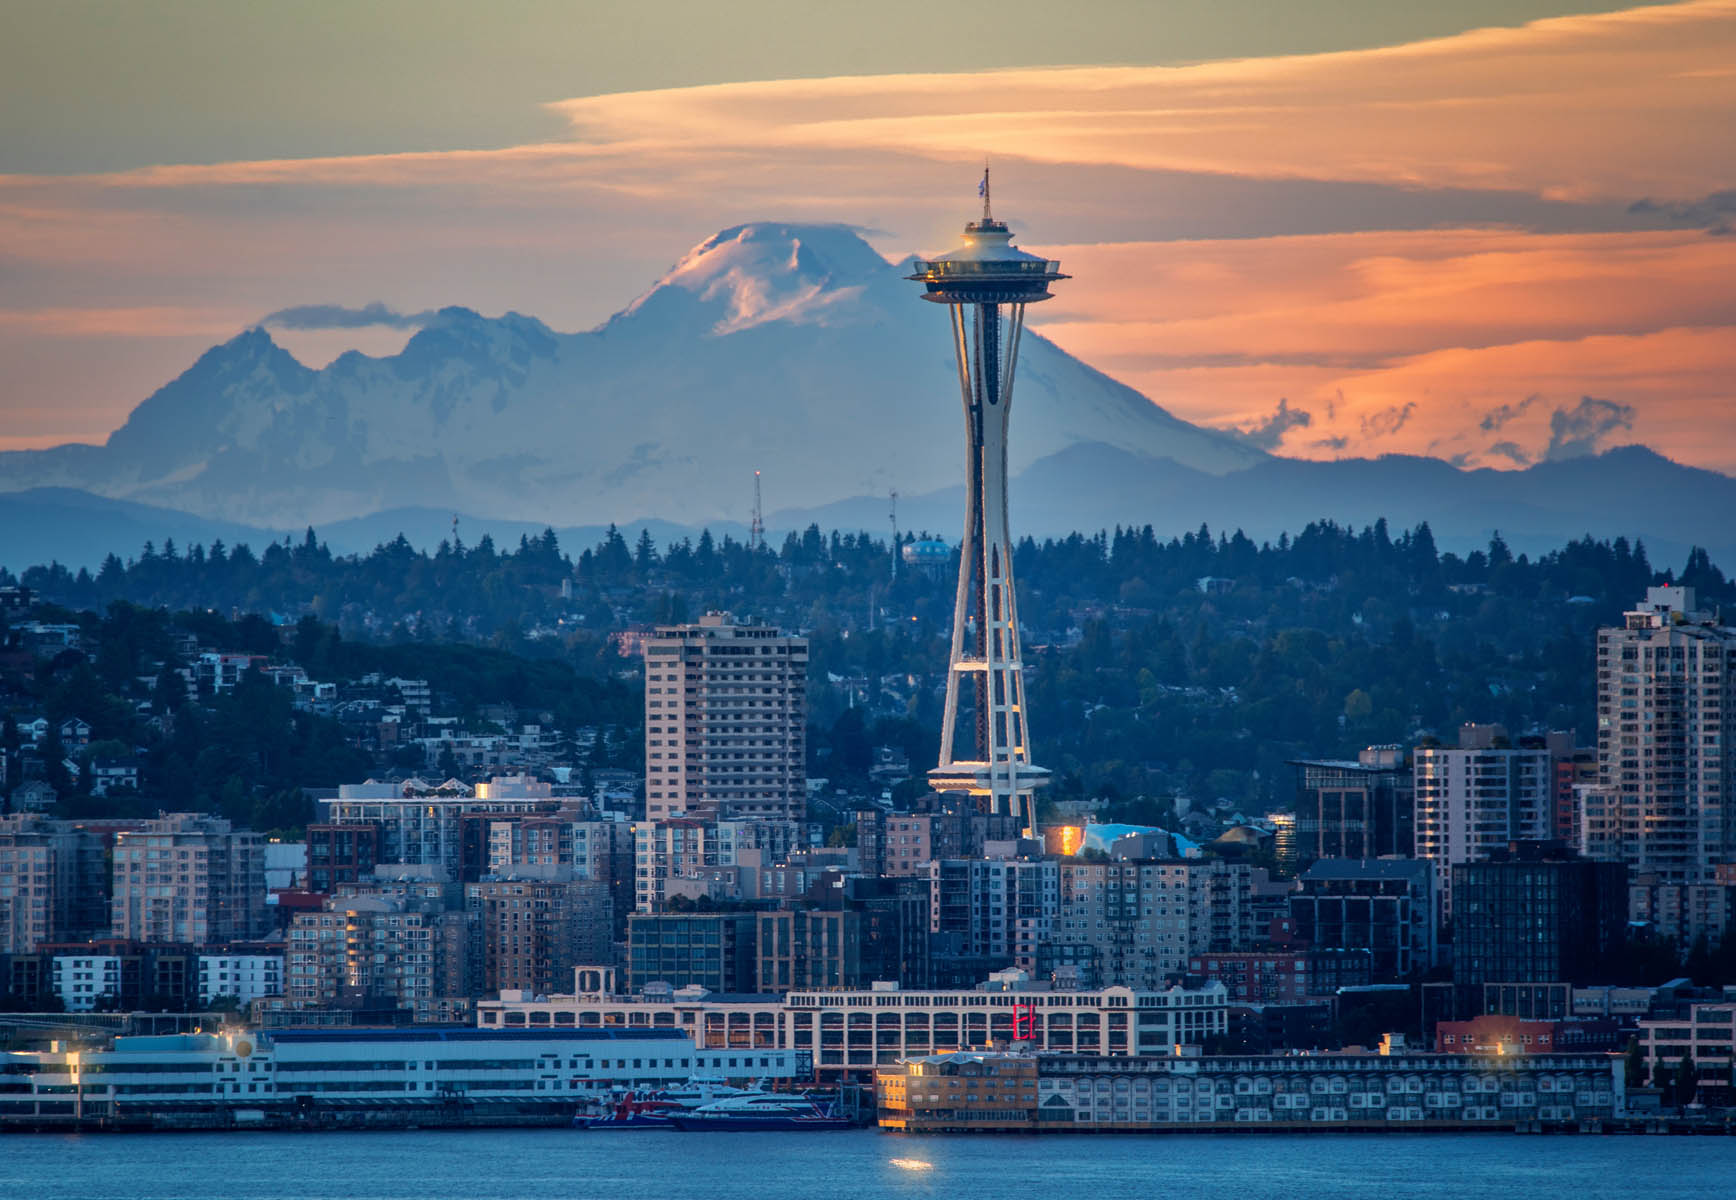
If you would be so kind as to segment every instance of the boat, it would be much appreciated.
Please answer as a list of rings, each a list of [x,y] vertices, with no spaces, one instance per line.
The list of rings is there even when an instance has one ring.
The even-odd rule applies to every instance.
[[[675,1128],[686,1132],[709,1131],[755,1131],[838,1130],[852,1128],[852,1122],[832,1103],[797,1094],[755,1093],[725,1098],[684,1112],[671,1112],[668,1119]]]
[[[690,1080],[685,1084],[654,1091],[616,1091],[599,1111],[581,1112],[572,1119],[574,1128],[596,1130],[673,1129],[670,1119],[672,1113],[689,1111],[721,1099],[757,1093],[749,1090],[707,1080]]]
[[[678,1103],[660,1098],[652,1094],[642,1094],[628,1091],[616,1097],[606,1111],[599,1114],[580,1113],[572,1120],[575,1128],[605,1130],[672,1129],[668,1114],[671,1110],[681,1107]]]

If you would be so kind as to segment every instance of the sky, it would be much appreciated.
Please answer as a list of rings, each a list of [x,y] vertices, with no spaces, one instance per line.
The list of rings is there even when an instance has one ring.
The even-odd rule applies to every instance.
[[[279,4],[0,2],[0,450],[104,439],[135,405],[211,345],[289,306],[382,307],[271,333],[314,366],[349,348],[392,353],[415,325],[392,317],[450,305],[534,314],[560,330],[598,325],[716,229],[755,219],[853,223],[887,256],[946,249],[972,210],[981,162],[993,162],[997,207],[1028,248],[1056,255],[1074,278],[1032,314],[1032,326],[1189,421],[1242,431],[1275,452],[1312,458],[1411,452],[1504,469],[1638,441],[1694,466],[1736,470],[1736,0],[1628,6],[1497,0],[1376,0],[820,5],[782,2],[593,4],[396,2]]]

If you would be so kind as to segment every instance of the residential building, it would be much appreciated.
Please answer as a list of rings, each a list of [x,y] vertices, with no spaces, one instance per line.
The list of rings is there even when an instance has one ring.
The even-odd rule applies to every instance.
[[[1459,896],[1452,929],[1454,984],[1463,992],[1478,991],[1487,983],[1587,982],[1624,933],[1627,916],[1626,868],[1620,863],[1593,862],[1575,857],[1559,843],[1515,843],[1508,851],[1490,859],[1455,866],[1455,888]]]
[[[26,779],[13,790],[10,800],[11,809],[14,814],[39,814],[48,812],[58,800],[58,792],[43,779]]]
[[[671,880],[693,876],[711,869],[750,865],[759,869],[783,861],[799,844],[799,828],[794,821],[781,819],[704,821],[684,818],[639,822],[633,825],[635,910],[642,913],[661,911],[668,896]]]
[[[1727,1001],[1690,1004],[1685,1014],[1638,1021],[1639,1041],[1644,1056],[1649,1079],[1656,1087],[1687,1058],[1692,1060],[1696,1077],[1702,1090],[1717,1089],[1722,1095],[1702,1096],[1703,1100],[1727,1102],[1736,1067],[1736,1003]]]
[[[1333,996],[1339,988],[1367,986],[1372,982],[1372,953],[1368,950],[1314,949],[1284,950],[1269,948],[1256,951],[1194,955],[1189,959],[1189,973],[1224,983],[1232,1002],[1268,1005],[1299,1004],[1312,999]]]
[[[114,792],[123,790],[136,792],[139,788],[140,764],[136,758],[94,758],[89,765],[88,791],[94,796],[107,796]]]
[[[1556,782],[1554,758],[1544,745],[1514,748],[1503,726],[1467,724],[1460,731],[1458,748],[1420,746],[1414,752],[1415,855],[1433,863],[1441,920],[1452,916],[1452,868],[1459,864],[1479,860],[1515,841],[1548,839],[1555,822]]]
[[[1628,917],[1630,924],[1646,928],[1655,936],[1674,944],[1685,952],[1701,942],[1710,948],[1720,947],[1736,922],[1736,882],[1666,883],[1654,874],[1631,877],[1628,887]]]
[[[235,827],[225,819],[190,813],[175,813],[144,823],[140,829],[121,832],[115,837],[111,933],[116,939],[206,945],[257,939],[268,927],[265,905],[265,839],[259,834]]]
[[[1355,760],[1295,760],[1291,765],[1297,769],[1297,801],[1293,822],[1285,823],[1283,849],[1297,869],[1319,858],[1371,858],[1387,856],[1410,857],[1413,853],[1413,774],[1404,749],[1394,744],[1364,748]]]
[[[1378,982],[1400,981],[1431,966],[1437,958],[1433,868],[1428,862],[1414,859],[1377,859],[1373,860],[1319,860],[1298,878],[1296,891],[1290,896],[1290,913],[1296,939],[1319,950],[1368,951],[1373,978]]]
[[[985,813],[954,804],[934,812],[886,813],[874,808],[856,813],[857,842],[862,870],[892,876],[927,875],[927,863],[941,859],[964,859],[981,857],[988,843],[1012,841],[1020,836],[1018,817],[1008,813]]]
[[[67,1012],[162,1010],[184,1010],[197,1000],[198,955],[194,947],[161,943],[146,944],[115,939],[101,939],[83,943],[43,946],[41,953],[48,963],[48,984]]]
[[[93,867],[84,844],[88,839],[69,822],[53,821],[34,814],[22,813],[0,818],[0,954],[27,954],[43,943],[67,941],[97,933],[96,929],[76,927],[74,904],[82,873]],[[101,869],[100,856],[93,866]]]
[[[284,991],[288,1008],[319,1009],[394,1007],[410,1011],[416,1021],[433,1022],[451,1019],[479,989],[474,953],[476,921],[470,914],[409,900],[359,896],[333,899],[325,912],[296,914],[291,923],[287,943]]]
[[[956,953],[1036,972],[1040,947],[1052,937],[1061,909],[1061,864],[1053,859],[998,857],[983,859],[944,859],[928,863],[930,931],[946,939]]]
[[[566,984],[578,964],[610,961],[613,956],[613,906],[607,882],[576,878],[570,866],[511,868],[465,886],[467,906],[478,917],[475,928],[480,947],[481,989],[488,992],[515,989],[547,994]]]
[[[339,884],[355,882],[368,876],[380,861],[380,826],[373,822],[353,823],[312,823],[307,828],[308,864],[308,891],[331,895]]]
[[[828,870],[796,905],[758,914],[756,934],[756,987],[762,993],[825,988],[863,988],[882,980],[898,980],[920,987],[929,979],[929,902],[924,881],[913,878],[865,878]]]
[[[1198,859],[1115,859],[1104,863],[1064,858],[1059,865],[1059,902],[1051,934],[1038,948],[1038,973],[1047,977],[1063,970],[1074,974],[1085,987],[1123,986],[1151,992],[1165,987],[1169,976],[1184,972],[1191,956],[1207,952],[1243,950],[1252,947],[1251,869],[1246,863]]]
[[[624,934],[625,917],[635,907],[635,827],[623,820],[599,820],[588,806],[583,808],[571,808],[546,816],[522,816],[488,821],[487,831],[487,872],[495,874],[520,868],[570,867],[573,878],[598,882],[608,888],[618,938]]]
[[[659,626],[643,645],[645,666],[646,814],[652,822],[671,817],[798,819],[805,813],[808,644],[804,638],[782,635],[776,628],[737,623],[726,615],[711,612],[695,624]]]
[[[565,802],[553,796],[551,785],[511,775],[472,787],[450,780],[437,785],[415,778],[398,783],[367,782],[340,786],[338,798],[317,801],[321,825],[372,825],[376,830],[378,863],[434,866],[443,869],[451,880],[475,881],[483,873],[487,856],[487,829],[489,821],[504,817],[545,815],[559,811]]]
[[[632,914],[627,922],[627,964],[629,985],[640,988],[655,981],[675,987],[696,986],[720,993],[747,993],[753,991],[756,966],[756,913],[746,912],[678,914]]]
[[[1719,865],[1736,863],[1736,735],[1729,712],[1736,695],[1736,631],[1722,624],[1716,614],[1698,609],[1694,589],[1668,586],[1649,588],[1645,600],[1626,614],[1623,626],[1601,628],[1597,635],[1598,717],[1598,801],[1604,820],[1581,833],[1582,851],[1625,862],[1638,874],[1655,875],[1667,882],[1711,882]]]
[[[285,986],[285,954],[283,950],[235,947],[212,953],[200,953],[197,962],[197,992],[201,1005],[208,1006],[227,997],[246,1005],[259,998],[283,995]]]

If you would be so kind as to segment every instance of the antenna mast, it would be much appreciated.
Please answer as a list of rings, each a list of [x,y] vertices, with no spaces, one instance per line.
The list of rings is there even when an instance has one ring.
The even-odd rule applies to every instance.
[[[897,490],[891,490],[889,494],[889,516],[892,533],[891,556],[891,579],[896,582],[898,574],[898,566],[901,547],[899,537],[896,507],[898,495]]]
[[[757,552],[764,546],[764,529],[761,496],[761,472],[756,469],[754,473],[754,496],[752,516],[750,528],[750,549]]]

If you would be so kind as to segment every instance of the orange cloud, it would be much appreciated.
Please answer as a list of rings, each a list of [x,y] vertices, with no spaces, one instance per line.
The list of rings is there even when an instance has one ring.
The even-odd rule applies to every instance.
[[[1076,280],[1040,312],[1046,333],[1190,419],[1246,427],[1266,419],[1281,396],[1312,414],[1281,441],[1285,453],[1434,452],[1502,465],[1550,450],[1552,413],[1589,395],[1633,407],[1631,434],[1696,463],[1736,466],[1725,403],[1735,240],[1674,231],[1555,235],[1462,227],[1467,221],[1522,223],[1520,200],[1598,198],[1602,224],[1667,224],[1663,215],[1619,215],[1640,196],[1686,203],[1730,187],[1736,144],[1736,0],[1704,0],[1485,30],[1399,47],[1172,67],[1091,67],[773,81],[561,100],[572,140],[490,150],[171,166],[79,177],[0,176],[0,350],[36,402],[27,438],[58,411],[70,429],[114,424],[168,372],[163,353],[178,334],[190,345],[292,303],[383,299],[410,310],[450,303],[534,312],[560,328],[587,327],[623,305],[648,278],[716,227],[770,215],[877,225],[884,250],[936,249],[953,238],[973,164],[988,152],[1019,190],[1002,198],[1055,237],[1102,236],[1119,244],[1057,248]],[[1426,231],[1170,241],[1255,184],[1268,189],[1237,232],[1271,233],[1276,196],[1307,191],[1304,180],[1344,186],[1309,194],[1306,230],[1452,222]],[[1459,188],[1490,189],[1487,212],[1421,220],[1397,207]],[[1541,396],[1499,429],[1481,430],[1478,405],[1517,404]],[[1335,212],[1352,187],[1384,187],[1379,211]],[[317,361],[339,348],[336,338],[302,349]],[[139,364],[131,385],[121,360],[130,344]],[[74,353],[82,336],[101,354]]]
[[[1577,235],[1460,230],[1134,245],[1047,247],[1080,282],[1041,310],[1041,329],[1064,347],[1127,380],[1179,415],[1214,424],[1248,428],[1271,414],[1281,397],[1311,416],[1282,437],[1282,452],[1315,457],[1394,452],[1450,456],[1474,465],[1511,466],[1549,453],[1554,412],[1575,409],[1586,395],[1633,408],[1632,423],[1606,431],[1609,441],[1642,441],[1686,461],[1736,468],[1728,411],[1736,368],[1736,240],[1691,232]],[[1524,409],[1484,428],[1486,416],[1507,405]]]
[[[1079,68],[783,81],[589,97],[555,104],[589,146],[748,145],[770,148],[900,148],[949,160],[983,155],[1058,163],[1114,164],[1135,168],[1455,187],[1522,189],[1562,197],[1659,193],[1695,196],[1728,183],[1725,164],[1736,158],[1736,77],[1726,67],[1736,55],[1736,1],[1701,0],[1695,3],[1547,20],[1387,48],[1162,67]]]

